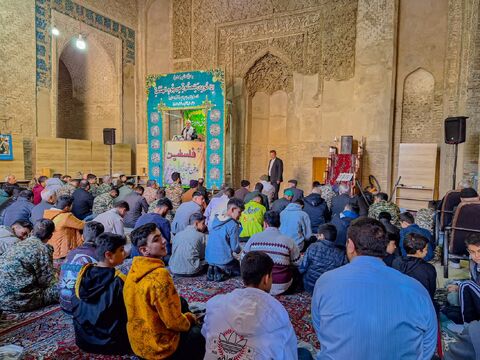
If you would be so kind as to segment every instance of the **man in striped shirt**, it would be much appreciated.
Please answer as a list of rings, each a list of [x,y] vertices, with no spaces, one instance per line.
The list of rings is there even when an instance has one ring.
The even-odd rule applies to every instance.
[[[295,268],[300,262],[300,251],[294,240],[280,233],[279,229],[280,225],[280,214],[274,211],[267,211],[264,217],[264,231],[253,235],[246,244],[243,250],[243,255],[251,251],[261,251],[266,253],[272,258],[274,265],[272,275],[273,282],[270,294],[274,295],[278,295],[283,293],[290,289],[294,289],[298,285],[293,282]]]

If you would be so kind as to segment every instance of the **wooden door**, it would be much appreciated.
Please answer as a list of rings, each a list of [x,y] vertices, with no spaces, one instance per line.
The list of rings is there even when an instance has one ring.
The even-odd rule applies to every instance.
[[[320,183],[324,183],[325,181],[326,174],[327,168],[327,162],[328,158],[326,157],[315,157],[313,158],[312,171],[312,181],[319,181]]]

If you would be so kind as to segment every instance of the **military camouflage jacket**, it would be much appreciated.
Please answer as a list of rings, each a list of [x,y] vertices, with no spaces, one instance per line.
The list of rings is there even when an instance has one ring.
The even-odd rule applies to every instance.
[[[0,258],[0,309],[11,311],[25,311],[44,306],[49,304],[58,298],[58,291],[55,286],[56,281],[53,264],[53,248],[34,236],[18,242],[7,250]]]
[[[175,183],[171,185],[166,189],[166,196],[172,203],[174,213],[180,205],[181,203],[181,198],[183,193],[183,189],[180,183]]]
[[[69,184],[66,184],[58,189],[57,192],[57,197],[64,195],[72,196],[74,192],[77,188]]]
[[[113,199],[110,194],[110,193],[107,192],[97,196],[94,200],[92,210],[93,214],[98,215],[107,211],[113,208]]]
[[[110,192],[112,188],[110,184],[104,183],[103,183],[97,187],[96,192],[96,196],[98,196],[105,193],[109,193]]]
[[[434,227],[434,217],[435,211],[432,209],[424,208],[417,211],[415,218],[415,223],[420,227],[428,230],[432,233],[433,233]]]
[[[374,218],[378,220],[378,217],[381,212],[386,212],[390,214],[392,218],[391,223],[394,225],[399,226],[400,224],[399,219],[400,211],[397,205],[391,202],[386,201],[382,200],[377,203],[372,204],[369,209],[368,214],[369,217]]]

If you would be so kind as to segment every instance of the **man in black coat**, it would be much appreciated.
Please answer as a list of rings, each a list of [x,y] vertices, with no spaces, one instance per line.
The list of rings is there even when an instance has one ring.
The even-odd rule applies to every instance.
[[[134,191],[129,194],[125,197],[125,201],[129,204],[129,210],[124,217],[124,221],[125,227],[130,228],[135,228],[135,224],[138,219],[143,213],[147,213],[149,206],[146,200],[143,196],[144,188],[141,186],[136,186]]]
[[[92,214],[92,210],[94,198],[90,192],[89,193],[90,185],[87,180],[81,180],[78,188],[74,191],[73,195],[73,203],[72,212],[78,219],[83,220],[88,216]]]
[[[318,229],[319,225],[329,222],[330,218],[330,212],[327,205],[326,201],[321,197],[321,190],[320,186],[313,188],[312,193],[304,198],[304,206],[303,211],[307,213],[310,219],[311,223],[312,233],[317,234]]]
[[[283,182],[283,161],[279,158],[277,158],[275,150],[270,150],[270,159],[268,167],[268,174],[270,182],[274,186],[275,190],[274,196],[274,200],[278,199],[278,194],[281,182]]]

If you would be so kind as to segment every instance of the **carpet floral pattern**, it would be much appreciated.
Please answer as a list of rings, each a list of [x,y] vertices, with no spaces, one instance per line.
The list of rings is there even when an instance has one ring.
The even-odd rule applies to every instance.
[[[138,359],[134,356],[118,356],[88,355],[79,350],[75,343],[73,327],[71,318],[60,310],[59,306],[54,305],[31,313],[15,314],[2,314],[0,321],[0,346],[11,344],[22,346],[25,350],[25,360],[39,359],[48,360],[53,359],[57,360],[98,359],[104,360],[123,359]],[[305,293],[276,297],[283,304],[289,313],[299,341],[311,348],[319,348],[311,321],[310,314],[310,307],[311,297]],[[204,303],[215,295],[229,292],[236,288],[243,287],[240,278],[231,279],[222,283],[207,282],[205,276],[194,278],[174,278],[178,292],[190,303]]]

